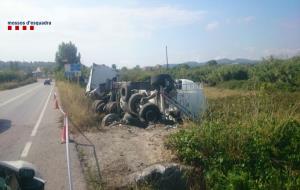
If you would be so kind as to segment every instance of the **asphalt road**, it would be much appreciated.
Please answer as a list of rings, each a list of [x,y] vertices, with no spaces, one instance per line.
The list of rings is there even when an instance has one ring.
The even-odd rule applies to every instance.
[[[60,140],[61,130],[61,122],[62,114],[54,108],[53,94],[56,90],[53,84],[44,86],[42,81],[11,90],[0,91],[0,160],[5,161],[23,160],[31,162],[36,166],[46,183],[46,189],[54,189],[58,190],[69,189],[67,173],[66,157],[65,152],[65,144],[61,144]],[[72,173],[73,189],[83,190],[86,189],[84,179],[74,144],[70,144],[70,153]]]

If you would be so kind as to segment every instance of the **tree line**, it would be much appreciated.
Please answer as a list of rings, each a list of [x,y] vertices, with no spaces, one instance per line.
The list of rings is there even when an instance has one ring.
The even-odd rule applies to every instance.
[[[201,82],[209,86],[214,86],[227,88],[256,89],[278,89],[292,91],[296,91],[300,90],[300,56],[287,59],[279,59],[272,57],[266,58],[255,64],[218,64],[215,62],[208,62],[207,64],[196,67],[192,67],[183,64],[169,69],[163,68],[152,70],[146,70],[136,67],[132,69],[122,68],[120,71],[121,80],[138,81],[142,81],[149,80],[152,75],[163,73],[168,73],[175,78],[184,78],[192,80],[196,82]]]
[[[37,67],[45,68],[49,70],[52,70],[54,67],[54,63],[55,62],[34,61],[36,62],[20,61],[1,61],[0,59],[0,70],[6,70],[17,71],[22,71],[27,73],[31,73],[32,71],[36,70]]]

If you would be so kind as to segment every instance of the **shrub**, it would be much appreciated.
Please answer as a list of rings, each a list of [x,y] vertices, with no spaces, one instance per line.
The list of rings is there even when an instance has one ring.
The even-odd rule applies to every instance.
[[[214,100],[209,100],[210,107],[203,119],[202,123],[189,123],[189,127],[183,129],[169,137],[167,145],[175,151],[178,156],[184,163],[203,168],[207,189],[300,189],[300,116],[299,93],[264,93],[262,92],[255,95],[237,96],[226,97]]]

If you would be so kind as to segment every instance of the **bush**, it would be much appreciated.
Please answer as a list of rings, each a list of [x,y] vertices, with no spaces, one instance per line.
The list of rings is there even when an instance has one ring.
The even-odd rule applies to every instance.
[[[299,98],[300,93],[258,93],[255,95],[237,96],[227,97],[209,101],[210,107],[201,123],[190,123],[188,127],[169,137],[167,145],[175,151],[178,156],[184,163],[203,168],[207,189],[300,189],[300,126],[299,119],[300,111]]]
[[[216,86],[220,88],[231,89],[237,89],[250,90],[255,89],[255,84],[247,80],[229,80],[231,81],[227,81],[219,84]]]

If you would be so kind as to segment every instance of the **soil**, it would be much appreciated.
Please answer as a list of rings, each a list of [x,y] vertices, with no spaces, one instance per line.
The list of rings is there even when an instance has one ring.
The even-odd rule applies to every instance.
[[[139,171],[151,165],[158,163],[167,163],[176,158],[171,153],[164,145],[164,141],[166,136],[177,131],[177,128],[167,128],[163,125],[157,125],[149,127],[145,129],[131,126],[117,125],[117,126],[101,128],[98,132],[87,132],[83,134],[78,133],[73,137],[77,145],[82,162],[85,167],[84,171],[89,172],[87,181],[92,181],[101,178],[101,188],[108,189],[116,189],[128,185],[126,179],[129,175],[137,171]],[[86,170],[88,168],[92,168],[94,177],[95,178],[91,179],[90,169]],[[97,163],[100,167],[98,172]]]

